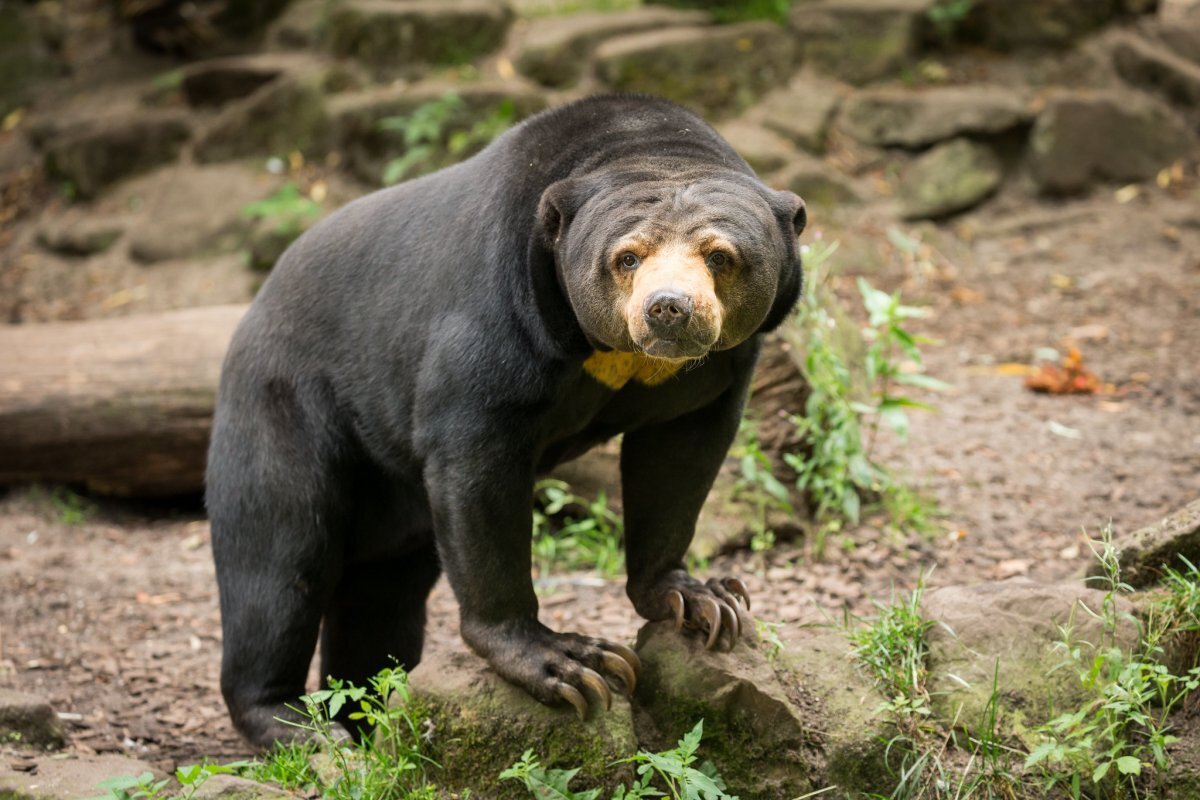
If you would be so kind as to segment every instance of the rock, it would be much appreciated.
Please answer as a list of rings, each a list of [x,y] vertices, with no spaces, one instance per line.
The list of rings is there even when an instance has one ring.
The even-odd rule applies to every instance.
[[[175,111],[153,110],[131,117],[112,117],[89,120],[72,127],[66,133],[52,139],[46,146],[46,164],[49,174],[71,182],[81,197],[93,197],[110,184],[176,159],[191,132],[186,119]]]
[[[759,175],[778,170],[795,157],[795,149],[785,140],[778,135],[744,118],[739,118],[716,126],[719,132]]]
[[[768,96],[763,104],[766,108],[763,123],[770,129],[784,136],[803,149],[816,154],[824,153],[828,130],[833,117],[842,101],[842,97],[834,85],[824,81],[806,79],[793,82],[787,89],[775,92]]]
[[[711,760],[725,781],[730,794],[763,799],[793,798],[814,789],[804,751],[811,743],[807,722],[792,704],[751,631],[729,652],[706,651],[698,635],[680,636],[669,621],[646,624],[639,633],[637,650],[642,661],[636,700],[653,725],[639,727],[641,746],[659,749],[672,746],[702,718],[705,732],[698,751],[702,759]],[[750,616],[742,614],[742,625],[754,625]]]
[[[130,236],[129,254],[133,260],[146,264],[234,252],[242,249],[255,222],[241,212],[247,204],[263,199],[280,186],[281,180],[237,164],[199,166],[177,166],[133,182],[123,189],[131,204],[139,204],[144,210]]]
[[[428,746],[427,755],[442,766],[435,775],[440,789],[459,790],[467,788],[483,797],[526,796],[515,784],[498,782],[498,774],[520,759],[525,749],[533,749],[545,767],[582,769],[572,788],[581,790],[601,778],[610,791],[617,783],[631,780],[631,768],[612,768],[613,762],[630,756],[639,749],[629,702],[618,694],[607,712],[594,705],[586,722],[580,722],[573,707],[547,707],[496,675],[481,658],[461,650],[428,653],[410,676],[413,697],[409,704],[414,721],[423,728]]]
[[[737,25],[713,27],[684,27],[631,35],[603,43],[595,52],[596,75],[605,86],[616,91],[643,92],[665,97],[715,117],[734,114],[749,106],[765,92],[788,81],[793,61],[793,44],[778,26],[765,22],[750,22]]]
[[[846,100],[838,120],[839,126],[855,139],[868,145],[919,148],[965,134],[986,135],[1002,134],[1029,122],[1034,117],[1029,104],[1020,93],[998,86],[975,85],[938,88],[918,91],[891,88],[858,92]]]
[[[976,0],[973,16],[982,30],[985,44],[1002,49],[1030,46],[1041,47],[1060,47],[1065,46],[1115,20],[1128,10],[1135,11],[1152,3],[1126,3],[1121,0],[1089,0],[1082,2],[1075,0]]]
[[[355,175],[370,184],[381,184],[388,161],[405,155],[408,150],[403,131],[381,127],[384,119],[407,117],[423,106],[439,102],[447,109],[441,119],[436,146],[403,177],[411,177],[431,171],[471,155],[470,151],[450,153],[449,140],[454,133],[469,131],[477,127],[498,127],[505,119],[513,123],[545,107],[545,98],[525,83],[482,81],[477,83],[455,85],[435,83],[414,86],[387,86],[333,98],[330,103],[334,142]],[[460,101],[447,102],[447,95],[456,96]]]
[[[217,107],[249,95],[289,71],[304,67],[309,62],[294,56],[275,54],[252,56],[238,56],[205,60],[191,64],[183,70],[181,85],[183,96],[191,107]]]
[[[277,798],[295,798],[294,794],[268,784],[257,783],[251,780],[230,775],[214,775],[203,782],[193,793],[184,795],[190,800],[273,800]]]
[[[768,184],[775,188],[786,189],[800,195],[808,205],[828,208],[845,203],[858,202],[861,198],[850,182],[841,174],[820,160],[806,154],[801,153],[796,155],[784,169],[769,177]]]
[[[75,756],[65,759],[48,756],[37,757],[31,771],[18,771],[9,769],[7,764],[0,768],[0,798],[16,800],[79,800],[110,796],[106,789],[99,788],[101,784],[119,779],[128,779],[144,776],[152,780],[155,775],[153,767],[145,762],[127,757],[115,755]]]
[[[62,748],[64,741],[61,724],[55,712],[46,700],[40,697],[0,688],[0,742],[23,746],[50,749]]]
[[[1062,195],[1080,192],[1093,180],[1134,181],[1150,178],[1160,169],[1185,156],[1194,147],[1194,138],[1176,115],[1158,101],[1135,92],[1123,91],[1065,94],[1051,99],[1034,124],[1029,143],[1029,165],[1036,186],[1043,194]]]
[[[708,15],[702,12],[650,7],[643,7],[611,13],[591,12],[536,18],[530,22],[520,42],[515,64],[521,73],[543,85],[560,88],[576,83],[582,76],[592,51],[599,43],[621,35],[672,27],[701,25],[709,21]]]
[[[294,0],[286,9],[267,29],[266,40],[272,47],[280,49],[314,49],[318,48],[328,28],[330,13],[334,5],[330,0]]]
[[[308,155],[320,154],[329,144],[329,120],[321,87],[322,77],[317,73],[301,76],[290,76],[267,83],[246,97],[226,105],[221,111],[198,135],[193,152],[197,161],[203,163],[247,157],[254,155],[285,155],[296,150]]]
[[[225,33],[236,38],[245,38],[258,35],[288,6],[291,0],[227,0],[222,5],[220,13],[214,18],[214,25]]]
[[[1122,78],[1134,86],[1157,94],[1170,102],[1191,110],[1200,110],[1200,64],[1181,57],[1139,37],[1123,36],[1115,42],[1112,52],[1114,65]]]
[[[47,50],[38,34],[36,20],[36,9],[24,3],[0,3],[0,120],[10,112],[26,104],[32,99],[34,88],[39,81],[61,74],[64,69]]]
[[[121,221],[110,218],[83,216],[78,218],[52,220],[40,226],[36,235],[38,244],[50,251],[67,256],[88,256],[104,252],[124,234],[125,226]]]
[[[802,62],[823,72],[854,84],[862,84],[895,74],[915,61],[919,48],[929,0],[815,0],[811,2],[794,3],[790,12],[789,25],[798,40]]]
[[[904,171],[898,187],[901,214],[906,219],[936,219],[974,207],[992,194],[1003,180],[1003,166],[992,147],[964,138],[957,138],[938,145],[916,158]]]
[[[849,795],[888,796],[895,788],[896,781],[888,762],[888,742],[898,733],[878,710],[886,700],[873,685],[871,679],[853,664],[845,635],[827,629],[806,627],[789,627],[782,633],[783,647],[775,660],[775,667],[789,699],[800,712],[810,734],[809,747],[821,753],[812,782],[819,786],[836,785]]]
[[[1175,54],[1194,63],[1200,63],[1200,5],[1193,5],[1192,19],[1175,19],[1169,20],[1153,17],[1142,20],[1137,29],[1149,38],[1162,42]]]
[[[1066,709],[1079,708],[1086,697],[1076,670],[1061,667],[1067,656],[1053,646],[1063,638],[1059,627],[1070,624],[1074,641],[1102,643],[1102,624],[1084,608],[1099,613],[1105,594],[1080,583],[1041,584],[1023,578],[1011,580],[971,587],[953,586],[927,591],[922,602],[922,616],[936,623],[929,629],[928,686],[935,713],[945,720],[957,720],[963,728],[974,731],[982,723],[996,682],[1000,693],[997,714],[1003,738],[1044,722]],[[1118,644],[1129,647],[1137,643],[1134,623],[1125,620],[1120,626]],[[1129,602],[1120,601],[1119,613],[1132,613]]]
[[[346,0],[329,12],[327,44],[336,56],[355,58],[375,74],[382,77],[411,73],[427,65],[465,63],[495,50],[502,44],[513,18],[512,10],[500,0],[411,0],[407,3],[388,0]]]
[[[1114,537],[1114,544],[1118,550],[1122,580],[1135,588],[1147,588],[1158,582],[1164,575],[1164,566],[1180,571],[1187,567],[1179,558],[1185,558],[1200,567],[1200,500],[1195,500],[1157,523],[1128,534],[1119,534]],[[1091,575],[1103,574],[1097,563],[1090,570]]]

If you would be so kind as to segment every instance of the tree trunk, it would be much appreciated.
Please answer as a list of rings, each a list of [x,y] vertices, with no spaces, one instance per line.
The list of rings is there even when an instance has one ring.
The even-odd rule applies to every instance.
[[[94,321],[9,326],[0,328],[0,483],[40,480],[80,483],[92,491],[127,496],[162,496],[196,492],[202,488],[205,458],[220,367],[234,329],[247,307],[219,306]]]

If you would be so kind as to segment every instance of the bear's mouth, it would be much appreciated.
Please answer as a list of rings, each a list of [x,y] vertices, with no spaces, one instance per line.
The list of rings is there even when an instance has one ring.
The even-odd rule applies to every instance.
[[[708,354],[711,345],[702,344],[693,340],[681,338],[651,338],[639,344],[645,354],[657,358],[676,360],[691,360],[701,358]]]

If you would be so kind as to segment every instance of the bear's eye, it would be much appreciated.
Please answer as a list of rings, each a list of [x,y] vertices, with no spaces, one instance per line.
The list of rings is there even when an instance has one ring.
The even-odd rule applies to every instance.
[[[619,257],[619,262],[624,268],[632,270],[637,268],[640,264],[640,260],[637,255],[631,252],[627,252]]]
[[[730,260],[728,255],[721,251],[714,251],[707,256],[706,263],[711,270],[719,270],[727,266]]]

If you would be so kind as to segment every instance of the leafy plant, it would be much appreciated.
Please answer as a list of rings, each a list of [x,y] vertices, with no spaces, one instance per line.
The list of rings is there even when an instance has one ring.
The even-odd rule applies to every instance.
[[[709,763],[694,766],[703,731],[702,720],[672,748],[657,754],[641,751],[623,762],[635,764],[638,777],[631,787],[619,786],[611,796],[611,800],[633,800],[637,798],[669,797],[673,800],[738,800],[725,793],[724,783]],[[499,777],[503,780],[514,780],[523,784],[534,797],[550,800],[598,800],[603,790],[597,789],[575,792],[568,787],[580,769],[545,769],[531,750],[526,750],[520,761],[502,772]],[[666,789],[665,795],[656,785]]]
[[[222,765],[205,763],[179,767],[174,774],[175,781],[184,789],[181,793],[175,794],[167,789],[171,783],[171,778],[155,779],[153,773],[145,772],[135,776],[119,776],[100,782],[97,787],[109,793],[92,800],[187,800],[195,795],[202,785],[215,775],[227,774],[236,775],[253,762],[240,761]]]
[[[602,575],[610,576],[619,573],[623,565],[623,555],[620,545],[624,530],[622,516],[609,506],[606,494],[602,491],[591,501],[572,493],[568,484],[560,480],[544,479],[535,484],[535,507],[533,515],[533,556],[541,574],[545,575],[556,569],[594,569]]]
[[[516,116],[515,107],[511,99],[505,99],[487,116],[467,128],[452,129],[452,125],[468,111],[467,103],[456,92],[448,91],[440,97],[423,104],[407,115],[382,118],[376,125],[380,131],[400,133],[404,151],[402,155],[389,161],[382,176],[384,184],[389,185],[462,159],[480,149],[513,124]]]
[[[802,366],[810,391],[803,414],[792,418],[809,452],[784,454],[784,460],[796,473],[796,486],[807,497],[817,525],[812,548],[820,555],[828,534],[859,522],[866,504],[876,502],[892,514],[892,524],[899,528],[922,530],[934,512],[930,504],[870,458],[882,423],[903,439],[908,433],[908,410],[933,408],[898,391],[904,385],[937,390],[947,385],[923,374],[919,346],[929,341],[907,330],[908,321],[923,316],[923,310],[902,303],[899,293],[888,294],[872,287],[863,277],[856,284],[869,320],[856,330],[825,284],[831,275],[827,265],[838,243],[811,245],[806,257],[807,279],[798,312],[793,344],[806,354]]]
[[[241,215],[246,218],[266,220],[275,234],[288,237],[295,237],[312,221],[321,215],[321,207],[319,203],[302,194],[296,184],[289,181],[268,198],[244,205],[241,209]]]
[[[939,0],[927,8],[926,14],[938,37],[943,43],[947,44],[954,40],[961,26],[965,22],[975,5],[975,0]]]
[[[1148,615],[1149,624],[1141,628],[1138,644],[1131,652],[1121,648],[1117,633],[1122,622],[1137,623],[1135,618],[1119,609],[1118,598],[1133,589],[1123,581],[1110,523],[1102,530],[1100,541],[1090,543],[1103,572],[1097,579],[1106,590],[1097,612],[1084,608],[1102,623],[1102,636],[1097,644],[1075,640],[1071,623],[1062,628],[1062,641],[1056,645],[1066,656],[1065,666],[1074,668],[1089,698],[1081,707],[1060,715],[1036,729],[1040,740],[1025,759],[1025,767],[1041,769],[1045,788],[1063,788],[1075,799],[1096,794],[1114,798],[1147,796],[1143,787],[1168,766],[1167,747],[1177,739],[1170,732],[1169,714],[1200,686],[1200,666],[1176,675],[1162,662],[1163,646],[1172,636],[1189,628],[1188,611],[1178,617],[1173,609],[1181,597],[1186,605],[1200,592],[1196,585],[1194,567],[1189,575],[1178,573],[1167,599]]]

